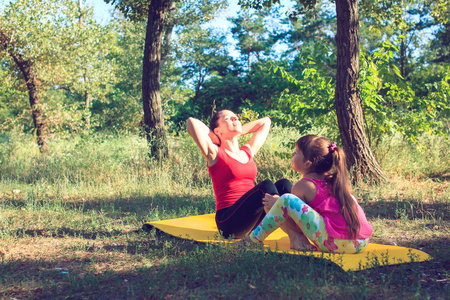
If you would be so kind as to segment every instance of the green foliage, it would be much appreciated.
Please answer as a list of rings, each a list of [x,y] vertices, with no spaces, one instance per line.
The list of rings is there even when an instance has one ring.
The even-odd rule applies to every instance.
[[[171,157],[164,165],[148,160],[145,138],[133,134],[103,135],[87,137],[73,135],[65,139],[55,139],[50,143],[52,154],[40,154],[32,138],[19,132],[0,136],[0,260],[2,296],[8,298],[70,298],[109,299],[210,298],[289,299],[293,298],[322,299],[384,298],[438,298],[448,292],[448,236],[450,191],[448,187],[450,150],[449,140],[438,136],[420,135],[421,143],[429,143],[433,151],[422,153],[397,137],[387,136],[376,150],[386,154],[383,166],[393,179],[389,184],[368,188],[363,185],[355,187],[357,197],[375,230],[370,242],[382,244],[396,243],[400,246],[421,249],[434,257],[431,262],[401,264],[348,273],[324,259],[269,252],[234,250],[225,246],[199,243],[173,237],[156,231],[144,232],[140,229],[145,222],[214,212],[214,197],[204,158],[191,138],[185,133],[178,137],[169,135]],[[288,172],[290,159],[280,159],[273,151],[293,151],[279,146],[299,133],[295,131],[277,127],[272,129],[267,142],[256,157],[261,176],[265,179],[285,175],[293,180],[299,179]]]
[[[376,143],[384,135],[390,135],[397,132],[413,143],[417,143],[417,136],[425,132],[435,132],[446,133],[442,130],[448,121],[448,111],[449,107],[448,96],[448,75],[444,75],[442,81],[427,84],[428,93],[422,96],[417,96],[411,87],[411,83],[403,79],[398,68],[392,64],[393,52],[398,49],[389,42],[385,42],[382,47],[372,54],[361,54],[360,83],[360,90],[366,124],[367,135],[372,143]],[[425,145],[417,145],[421,148]]]
[[[273,72],[279,74],[284,80],[295,85],[295,89],[285,89],[280,97],[279,105],[274,112],[276,120],[287,126],[291,126],[297,128],[300,134],[319,124],[328,126],[337,130],[337,125],[334,102],[334,82],[332,77],[323,74],[315,68],[316,64],[315,60],[308,54],[313,51],[318,57],[320,52],[322,57],[326,57],[328,53],[327,47],[321,47],[317,45],[313,49],[302,51],[298,57],[297,68],[301,73],[295,77],[283,68],[277,67],[273,67]]]
[[[424,96],[417,96],[411,87],[411,83],[403,79],[398,68],[392,63],[394,52],[398,49],[389,42],[385,42],[382,47],[371,54],[361,53],[360,80],[360,92],[367,135],[372,146],[376,145],[382,137],[398,133],[420,148],[425,146],[418,143],[418,137],[423,133],[448,133],[449,104],[448,99],[448,69],[442,71],[442,80],[426,84],[427,92]],[[334,82],[331,76],[324,75],[327,69],[317,65],[316,61],[322,62],[326,61],[327,51],[326,47],[320,48],[316,47],[312,50],[303,49],[299,56],[296,68],[302,71],[300,75],[294,75],[282,67],[273,66],[273,72],[278,74],[287,82],[293,84],[295,88],[285,89],[281,95],[277,107],[271,113],[276,121],[281,124],[297,128],[301,134],[316,126],[328,126],[335,129],[330,138],[337,138],[336,118],[334,108]],[[315,59],[311,58],[310,53],[315,53]]]
[[[3,8],[0,14],[0,24],[3,32],[10,37],[10,41],[5,45],[7,51],[13,51],[20,54],[30,65],[38,83],[37,90],[44,113],[45,121],[49,127],[50,133],[59,133],[63,134],[84,130],[88,132],[90,128],[90,105],[95,101],[104,102],[112,87],[114,80],[114,64],[107,56],[115,51],[114,42],[117,37],[114,32],[109,26],[103,27],[94,22],[92,6],[80,7],[78,3],[69,0],[63,1],[17,0],[10,3]],[[26,87],[23,77],[15,63],[6,53],[2,53],[3,67],[22,84],[11,87],[20,91],[25,91]],[[29,123],[20,118],[13,121],[20,126]],[[22,100],[17,97],[16,101]]]
[[[148,14],[148,7],[152,1],[150,0],[145,1],[139,0],[104,0],[105,2],[113,5],[124,14],[124,16],[134,21],[144,21]]]
[[[274,43],[266,28],[266,24],[265,19],[274,12],[267,10],[261,10],[251,13],[245,10],[240,12],[236,18],[231,19],[233,24],[231,30],[231,32],[237,41],[237,47],[244,59],[246,58],[246,64],[248,69],[251,70],[252,61],[252,57],[256,57],[256,61],[260,61],[269,54],[270,50]]]
[[[444,24],[448,22],[448,9],[450,6],[450,0],[437,0],[439,1],[429,0],[420,1],[414,0],[398,0],[394,1],[390,0],[381,0],[377,1],[363,0],[359,2],[362,18],[368,18],[379,25],[392,23],[396,27],[402,30],[412,26],[422,26],[429,21],[428,16],[434,19],[437,23]],[[407,15],[421,15],[423,18],[414,22],[410,22]]]
[[[425,103],[427,106],[426,110],[427,110],[430,118],[434,121],[438,128],[436,128],[444,133],[449,133],[450,103],[450,64],[446,64],[444,67],[442,79],[443,80],[432,83],[426,84],[426,87],[429,93],[427,101]]]
[[[228,108],[250,117],[268,115],[277,123],[284,126],[293,126],[302,132],[327,123],[331,137],[337,135],[334,101],[335,51],[333,47],[333,33],[335,29],[335,14],[329,2],[314,2],[314,10],[297,17],[296,23],[276,11],[279,1],[241,1],[242,5],[260,10],[247,10],[236,18],[234,28],[237,46],[242,54],[231,57],[229,50],[232,46],[225,34],[205,26],[224,5],[223,1],[174,1],[174,8],[167,17],[166,28],[173,28],[172,38],[167,36],[163,46],[168,46],[161,78],[161,97],[165,121],[171,131],[179,131],[187,117],[192,116],[207,120],[215,109]],[[90,6],[79,7],[77,1],[16,0],[2,6],[0,21],[3,29],[14,34],[15,44],[33,63],[38,75],[45,117],[52,135],[66,137],[73,133],[89,134],[93,131],[140,131],[142,118],[141,87],[143,49],[146,22],[129,20],[117,13],[112,22],[104,27],[96,23]],[[437,11],[447,0],[432,2],[405,1],[400,6],[384,1],[379,2],[361,1],[363,42],[364,48],[361,54],[360,91],[366,125],[366,131],[372,145],[376,145],[381,137],[397,132],[412,142],[423,132],[439,132],[447,134],[449,126],[448,79],[449,68],[446,62],[446,30],[448,23],[441,26],[429,45],[421,42],[420,29],[448,18],[448,10]],[[25,83],[7,52],[0,52],[1,63],[0,81],[0,127],[2,131],[16,129],[31,133],[32,127]],[[145,20],[148,1],[109,1],[128,17],[134,19],[141,13]],[[293,9],[301,11],[304,1],[294,3]],[[419,23],[408,16],[422,16]],[[419,53],[417,48],[419,44],[425,50]],[[248,55],[253,56],[248,68]],[[276,49],[272,45],[284,46]]]
[[[436,34],[436,38],[430,42],[430,50],[437,52],[435,53],[436,58],[432,61],[439,64],[439,62],[450,63],[450,21],[446,22]],[[450,9],[448,12],[450,13]]]
[[[402,78],[398,69],[395,65],[391,68],[390,62],[393,57],[392,44],[389,42],[385,42],[384,47],[370,55],[365,55],[361,51],[360,77],[359,85],[361,99],[363,103],[364,117],[366,124],[368,139],[372,142],[374,138],[379,138],[384,134],[393,134],[399,126],[395,121],[395,112],[388,108],[392,105],[396,105],[395,100],[404,101],[411,101],[413,95],[407,95],[407,98],[395,97],[405,93],[400,92],[397,85],[393,83]],[[383,95],[379,92],[383,90]],[[390,99],[393,102],[389,103]]]
[[[280,0],[239,0],[238,4],[242,7],[245,8],[252,8],[257,9],[270,8],[273,6],[281,3]],[[315,6],[317,2],[316,0],[302,0],[298,1],[304,6],[304,9],[309,10],[314,9]]]
[[[394,59],[401,72],[402,76],[406,79],[412,79],[413,73],[419,68],[424,67],[427,63],[431,63],[434,59],[428,50],[430,46],[427,42],[430,37],[430,32],[436,31],[440,28],[445,28],[449,13],[449,9],[439,9],[439,7],[450,6],[449,0],[433,1],[418,1],[414,0],[402,1],[383,1],[360,1],[361,19],[361,30],[362,44],[367,51],[372,52],[376,50],[381,43],[388,41],[399,46],[394,52]],[[444,31],[438,31],[432,41],[432,46],[438,54],[438,60],[445,61],[446,50],[445,43],[445,37],[440,36],[440,32],[445,34]]]
[[[0,131],[8,131],[13,129],[17,126],[26,126],[26,131],[30,130],[31,120],[28,114],[29,112],[28,96],[27,92],[16,88],[17,81],[15,83],[13,76],[5,70],[0,69]]]

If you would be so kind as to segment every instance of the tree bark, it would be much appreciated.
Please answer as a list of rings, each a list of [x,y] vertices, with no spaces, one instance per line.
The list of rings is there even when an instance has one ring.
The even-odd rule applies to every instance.
[[[84,93],[85,101],[85,124],[88,129],[90,126],[90,108],[89,110],[90,104],[90,95],[87,88],[88,84],[88,79],[86,74],[87,74],[86,70],[85,69],[83,76],[83,78],[85,86],[85,95]],[[79,13],[80,11],[79,22],[80,26],[83,26],[83,15],[82,4],[82,0],[79,0],[78,4],[79,6]]]
[[[406,78],[406,65],[407,61],[406,54],[406,47],[405,38],[403,37],[401,38],[400,49],[400,73],[403,78]],[[403,35],[406,33],[402,32],[402,36]]]
[[[174,25],[175,24],[169,24],[166,28],[164,36],[164,45],[163,49],[161,56],[161,68],[163,67],[168,56],[170,52],[170,44],[172,36]]]
[[[49,148],[46,142],[46,136],[48,132],[48,128],[42,113],[40,106],[40,99],[38,95],[37,79],[33,69],[32,63],[24,58],[22,54],[14,50],[14,44],[7,34],[0,30],[0,46],[6,50],[7,50],[24,77],[28,91],[30,104],[32,111],[32,116],[36,134],[37,142],[41,153],[49,152]]]
[[[150,155],[158,160],[168,156],[168,150],[161,104],[160,91],[161,45],[162,47],[162,38],[164,30],[164,21],[172,5],[172,0],[152,0],[149,6],[148,13],[148,19],[144,51],[142,84],[142,95],[146,136],[149,143],[150,151]]]
[[[359,67],[359,13],[357,0],[336,0],[337,26],[337,33],[335,38],[337,46],[337,65],[335,97],[338,125],[344,148],[348,156],[348,161],[349,165],[352,169],[352,182],[368,181],[370,183],[374,183],[386,180],[386,177],[372,153],[365,133],[361,100],[358,91]]]

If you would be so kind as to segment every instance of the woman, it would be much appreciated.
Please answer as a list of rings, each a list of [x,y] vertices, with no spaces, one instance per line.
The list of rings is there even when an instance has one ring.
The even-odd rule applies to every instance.
[[[252,229],[256,227],[265,215],[264,207],[262,200],[266,194],[281,195],[290,192],[292,185],[287,179],[279,180],[274,184],[269,180],[265,180],[255,186],[255,179],[257,175],[257,167],[253,160],[254,155],[259,151],[266,139],[270,129],[271,120],[267,117],[242,125],[237,116],[231,110],[219,110],[211,119],[209,129],[203,122],[191,117],[187,121],[187,131],[197,144],[206,159],[208,168],[213,184],[216,201],[216,223],[220,233],[225,237],[241,238],[247,235]],[[238,137],[252,133],[250,140],[243,146],[239,148]]]

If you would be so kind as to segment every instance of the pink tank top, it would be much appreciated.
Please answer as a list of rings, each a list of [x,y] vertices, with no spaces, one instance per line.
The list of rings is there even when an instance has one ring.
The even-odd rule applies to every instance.
[[[323,217],[329,237],[341,239],[350,239],[347,230],[347,224],[344,217],[340,212],[340,205],[337,199],[332,194],[325,180],[320,180],[308,178],[302,178],[312,181],[317,187],[317,193],[313,200],[309,205]],[[360,223],[360,229],[356,239],[362,239],[369,238],[373,232],[373,228],[367,220],[364,212],[353,196],[352,196],[357,206],[357,213]]]
[[[218,154],[218,159],[216,163],[208,168],[212,180],[216,201],[216,211],[225,208],[232,206],[239,198],[252,188],[254,187],[257,174],[257,168],[252,156],[250,147],[244,146],[239,148],[248,155],[249,161],[244,164],[229,156],[223,149],[219,147]]]

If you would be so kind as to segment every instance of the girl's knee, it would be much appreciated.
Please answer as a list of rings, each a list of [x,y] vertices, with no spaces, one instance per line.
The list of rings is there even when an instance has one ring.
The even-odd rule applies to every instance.
[[[287,200],[289,202],[294,202],[299,204],[302,205],[304,204],[307,205],[304,201],[295,195],[293,194],[288,193],[283,195],[282,194],[281,198]]]

